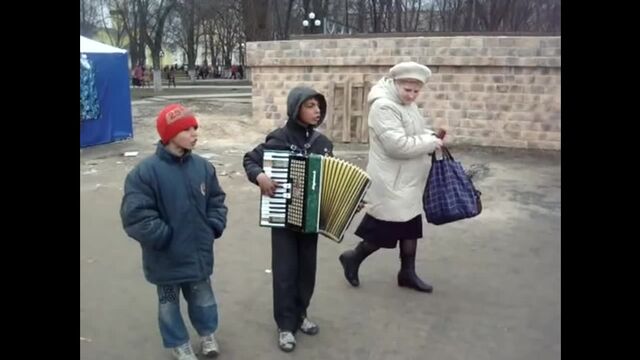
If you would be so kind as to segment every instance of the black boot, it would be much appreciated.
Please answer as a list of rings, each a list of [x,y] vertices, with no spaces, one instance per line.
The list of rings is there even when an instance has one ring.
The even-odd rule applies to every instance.
[[[378,249],[378,247],[367,244],[364,242],[360,242],[355,249],[345,251],[338,257],[343,267],[345,277],[350,284],[355,287],[359,286],[358,270],[360,265],[365,258]]]
[[[423,292],[432,293],[433,287],[420,279],[415,272],[415,255],[411,256],[403,255],[401,258],[401,269],[397,276],[398,286],[412,288],[419,291]]]

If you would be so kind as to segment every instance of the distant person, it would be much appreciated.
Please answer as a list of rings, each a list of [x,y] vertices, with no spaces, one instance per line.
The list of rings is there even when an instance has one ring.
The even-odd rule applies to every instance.
[[[241,65],[239,65],[238,68],[239,79],[244,79],[244,67]]]
[[[168,86],[170,89],[171,85],[172,83],[175,89],[176,87],[176,69],[173,67],[172,66],[168,73]]]

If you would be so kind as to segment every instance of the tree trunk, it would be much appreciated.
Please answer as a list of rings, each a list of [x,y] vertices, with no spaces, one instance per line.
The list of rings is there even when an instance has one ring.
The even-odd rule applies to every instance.
[[[434,8],[434,3],[431,4],[431,5],[429,17],[429,30],[430,32],[433,31],[433,26]]]
[[[214,68],[217,64],[217,54],[215,50],[214,42],[214,38],[213,25],[210,21],[209,26],[207,31],[209,35],[208,40],[209,40],[208,44],[210,53],[211,53],[211,64]]]
[[[365,29],[366,12],[367,14],[366,4],[366,0],[359,0],[358,7],[358,26],[360,31],[364,33],[368,33],[370,28],[366,27]]]
[[[284,39],[288,41],[290,34],[290,27],[291,13],[294,1],[295,0],[289,0],[288,6],[285,19],[284,35]]]
[[[398,32],[402,32],[402,13],[403,15],[402,6],[402,1],[400,0],[395,0],[396,23],[396,27],[395,31]]]
[[[348,30],[349,27],[349,5],[349,0],[344,0],[345,13],[344,17],[345,21],[345,24]]]
[[[378,33],[379,31],[379,25],[378,10],[376,5],[377,1],[375,0],[371,0],[371,6],[373,26],[373,33]]]
[[[270,0],[242,0],[242,9],[244,17],[244,21],[246,40],[249,41],[259,41],[270,40],[272,39],[273,31],[272,11],[269,5]]]

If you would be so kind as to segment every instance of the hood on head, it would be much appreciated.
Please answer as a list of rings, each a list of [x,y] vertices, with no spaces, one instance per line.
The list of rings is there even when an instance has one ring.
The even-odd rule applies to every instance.
[[[367,100],[370,106],[376,99],[384,98],[390,100],[399,104],[403,104],[399,96],[393,79],[385,76],[378,81],[371,89],[368,95]]]
[[[289,93],[287,100],[287,114],[288,118],[287,123],[293,122],[298,124],[298,117],[300,106],[306,101],[311,98],[315,98],[319,101],[320,115],[320,119],[316,127],[322,124],[327,112],[327,103],[325,97],[321,94],[313,89],[308,87],[300,86],[292,89]]]

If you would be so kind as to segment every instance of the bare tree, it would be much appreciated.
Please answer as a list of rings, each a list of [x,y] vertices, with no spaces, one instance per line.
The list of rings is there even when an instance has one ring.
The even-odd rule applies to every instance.
[[[366,22],[368,11],[367,5],[367,1],[365,0],[357,0],[356,10],[357,16],[356,25],[357,23],[357,28],[362,32],[368,32],[368,26],[366,26]]]
[[[370,0],[371,19],[372,23],[373,32],[376,33],[380,32],[381,28],[380,23],[382,19],[382,4],[378,4],[383,0]]]
[[[348,28],[349,26],[349,0],[344,0],[344,18],[345,24]]]
[[[310,0],[299,0],[305,13],[312,9],[317,13],[326,9],[325,16],[331,20],[341,20],[346,24],[356,24],[359,31],[366,32],[444,31],[448,32],[473,31],[511,31],[556,32],[560,30],[560,0],[539,0],[535,1],[515,0],[336,0],[332,1]]]
[[[203,4],[201,11],[203,18],[203,25],[205,37],[205,43],[211,53],[213,61],[217,64],[217,59],[221,58],[223,64],[227,66],[231,65],[234,51],[238,51],[240,63],[244,63],[244,54],[243,49],[245,38],[243,22],[243,9],[240,3],[234,0],[215,0]]]
[[[163,46],[180,46],[185,52],[190,69],[194,69],[199,43],[205,45],[205,58],[217,59],[220,54],[226,64],[230,62],[231,56],[237,49],[241,62],[244,57],[242,42],[278,39],[288,39],[291,33],[302,33],[301,20],[312,10],[323,23],[334,22],[354,28],[361,32],[448,31],[513,31],[560,32],[560,0],[367,0],[195,0],[81,0],[81,34],[92,35],[99,26],[104,29],[112,44],[122,47],[127,43],[133,63],[144,62],[146,46],[150,49],[154,67],[159,67],[160,62],[159,53]],[[100,9],[109,9],[110,16]]]
[[[132,67],[139,63],[145,63],[146,59],[145,49],[146,47],[145,39],[147,16],[147,12],[148,0],[113,0],[112,4],[114,8],[109,11],[114,21],[121,21],[129,41],[129,53]]]
[[[539,3],[538,6],[541,7],[541,15],[540,19],[542,20],[538,25],[537,29],[540,31],[552,32],[556,32],[560,30],[561,21],[561,17],[560,0],[547,0]]]
[[[272,5],[274,8],[274,10],[275,36],[274,34],[275,39],[285,39],[285,33],[283,23],[286,19],[283,19],[281,8],[283,0],[273,0]]]
[[[201,3],[200,14],[204,52],[204,63],[209,65],[209,58],[211,65],[216,65],[219,52],[219,44],[217,43],[216,26],[217,17],[216,10],[221,4],[221,0],[212,0]]]
[[[244,23],[246,39],[248,41],[271,40],[273,37],[273,14],[272,7],[269,5],[271,0],[242,0],[241,5]]]
[[[423,1],[419,0],[412,0],[411,6],[411,10],[408,17],[408,21],[405,26],[405,28],[411,28],[414,32],[418,30],[418,27],[420,23],[420,16],[422,12],[422,5]],[[417,3],[417,8],[416,6]]]
[[[204,38],[205,46],[207,50],[205,54],[205,62],[207,61],[207,51],[209,55],[210,55],[211,62],[210,62],[213,66],[217,65],[217,59],[220,52],[220,46],[217,40],[216,29],[216,21],[212,18],[208,18],[203,20],[203,34]]]
[[[98,25],[100,16],[102,12],[100,6],[100,2],[96,0],[80,0],[80,34],[86,37],[91,37],[93,36]]]
[[[294,0],[288,0],[287,5],[287,9],[285,15],[285,24],[283,34],[283,38],[288,40],[289,36],[290,27],[291,19],[291,14],[293,7]]]
[[[162,50],[164,32],[166,21],[169,15],[174,9],[177,3],[177,0],[158,0],[153,1],[148,11],[149,18],[147,22],[147,29],[144,30],[145,41],[150,49],[153,63],[153,68],[157,70],[161,67],[160,51]]]
[[[289,39],[289,35],[291,30],[291,17],[294,6],[295,0],[272,0],[273,12],[273,21],[276,27],[276,38],[283,40]]]
[[[329,5],[330,5],[330,0],[313,0],[313,11],[318,19],[321,19],[323,22],[326,17],[327,17]]]
[[[500,30],[501,26],[507,15],[513,0],[487,0],[483,1],[478,1],[477,8],[479,19],[483,25],[483,29],[487,31],[496,31]]]
[[[434,21],[435,7],[435,3],[433,2],[432,1],[431,6],[429,12],[429,31],[434,31],[434,26],[435,22]]]
[[[392,32],[393,26],[394,12],[392,8],[392,0],[379,0],[380,6],[379,12],[380,20],[379,18],[380,28],[380,32]]]
[[[175,10],[170,13],[167,19],[165,27],[164,41],[163,42],[165,47],[170,51],[174,52],[181,48],[183,51],[186,46],[183,40],[183,33],[181,21],[180,16],[178,13],[178,4],[176,4]],[[181,62],[186,62],[186,57],[185,60]]]
[[[202,22],[198,15],[201,7],[201,0],[180,0],[176,5],[176,9],[178,14],[180,34],[178,44],[182,48],[186,55],[188,69],[191,75],[192,79],[195,79],[195,68],[198,51],[198,46],[202,31]]]
[[[242,38],[241,31],[241,24],[239,10],[241,10],[230,6],[226,6],[216,10],[216,32],[219,45],[220,43],[221,55],[225,66],[231,66],[233,52],[237,46],[240,50],[241,48],[238,40]]]
[[[404,5],[402,0],[395,0],[395,12],[396,18],[395,31],[400,32],[402,32],[403,24],[402,18],[403,18],[404,9]]]
[[[476,1],[474,0],[467,0],[466,3],[466,11],[464,23],[464,31],[471,31],[475,28],[474,23],[475,25],[475,5]]]
[[[99,18],[100,26],[109,39],[110,44],[119,48],[123,48],[127,46],[125,39],[126,32],[122,20],[119,16],[112,16],[108,10],[115,8],[112,0],[99,0],[100,6],[103,11],[100,12]]]

